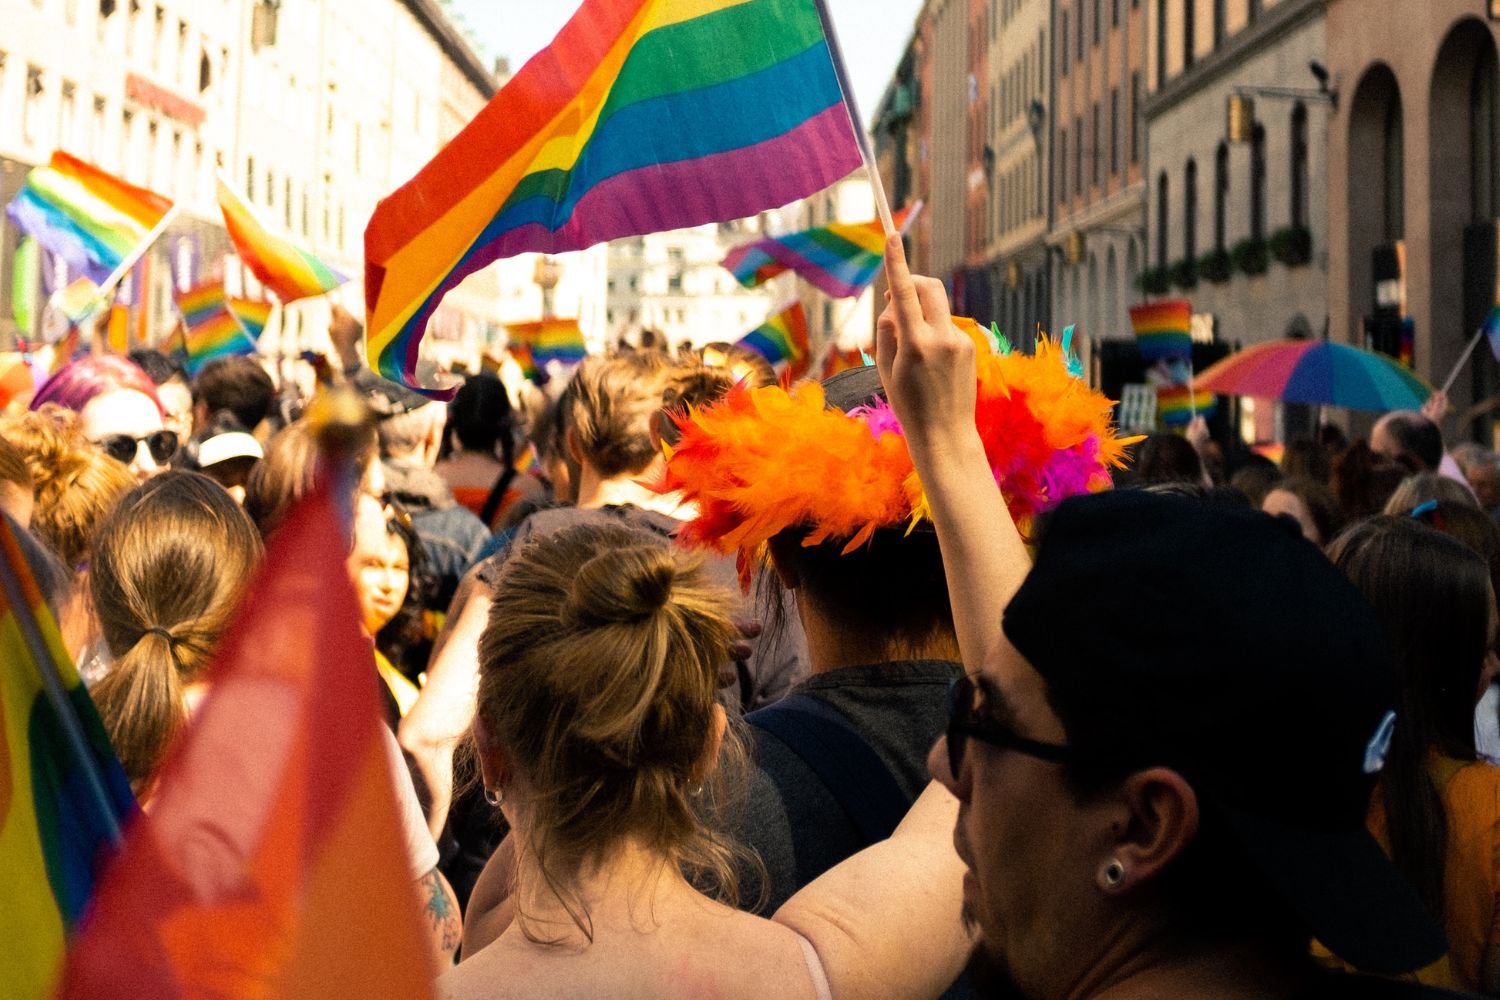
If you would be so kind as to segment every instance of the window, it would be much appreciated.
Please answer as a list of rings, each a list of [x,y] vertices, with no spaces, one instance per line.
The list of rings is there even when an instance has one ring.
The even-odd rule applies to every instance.
[[[1185,167],[1184,182],[1184,216],[1183,227],[1184,259],[1191,261],[1196,260],[1196,233],[1198,217],[1197,188],[1197,169],[1195,160],[1189,159]]]
[[[1471,78],[1470,121],[1471,207],[1472,217],[1476,222],[1494,219],[1500,206],[1500,147],[1497,143],[1497,73],[1495,53],[1492,48],[1481,47]],[[1304,111],[1302,128],[1306,128]]]
[[[1168,5],[1167,0],[1157,0],[1157,10],[1156,21],[1157,27],[1156,38],[1157,42],[1156,53],[1156,85],[1158,90],[1164,88],[1167,80],[1167,13]],[[1133,114],[1136,106],[1132,105]]]
[[[1057,152],[1058,162],[1058,177],[1059,201],[1065,203],[1068,198],[1067,172],[1066,165],[1068,161],[1068,133],[1066,129],[1061,129],[1059,133]]]
[[[1086,18],[1085,11],[1085,7],[1080,3],[1077,14],[1077,58],[1080,63],[1086,58],[1085,41],[1086,43],[1085,22]]]
[[[1094,0],[1093,7],[1093,45],[1099,45],[1102,40],[1102,11],[1101,0]]]
[[[1119,124],[1120,104],[1119,100],[1120,96],[1119,89],[1115,87],[1110,91],[1109,147],[1109,171],[1111,175],[1118,175],[1120,167],[1120,134]]]
[[[42,69],[35,66],[27,66],[22,115],[22,137],[29,143],[42,141],[39,133],[41,104],[45,88]]]
[[[245,190],[247,198],[254,200],[256,190],[256,182],[255,165],[253,157],[247,157],[246,162],[246,173]]]
[[[1114,29],[1120,27],[1122,14],[1121,5],[1122,0],[1111,0],[1112,15],[1111,16],[1111,25]]]
[[[1092,107],[1091,148],[1090,152],[1091,168],[1091,183],[1096,187],[1100,187],[1103,155],[1101,140],[1101,111],[1099,103],[1095,102]]]
[[[1069,72],[1069,58],[1068,49],[1069,29],[1069,13],[1065,9],[1061,14],[1059,40],[1060,68],[1060,76],[1067,76]]]
[[[1302,103],[1297,101],[1292,112],[1291,134],[1290,192],[1291,200],[1291,225],[1299,227],[1307,227],[1309,217],[1308,196],[1308,178],[1309,156],[1307,107]]]
[[[1216,250],[1224,250],[1226,246],[1227,206],[1230,179],[1229,164],[1229,149],[1226,142],[1220,142],[1215,158],[1214,201],[1214,246]]]
[[[1252,131],[1250,177],[1250,214],[1251,238],[1255,240],[1264,240],[1266,232],[1266,139],[1264,127],[1257,124]]]
[[[123,174],[129,171],[130,163],[129,156],[134,125],[134,112],[129,109],[123,109],[122,113],[118,160],[119,172]]]
[[[92,103],[92,114],[89,135],[89,157],[96,162],[102,161],[103,157],[102,143],[105,129],[106,115],[106,100],[101,96],[95,96]]]
[[[1141,84],[1139,71],[1134,71],[1131,77],[1131,90],[1129,114],[1130,154],[1130,164],[1136,164],[1140,161],[1141,143],[1139,125]]]
[[[1169,224],[1169,182],[1167,173],[1163,172],[1159,175],[1157,198],[1157,259],[1159,269],[1167,268]]]
[[[1191,69],[1194,63],[1196,26],[1196,0],[1184,0],[1183,7],[1183,72]]]
[[[60,95],[59,124],[59,145],[65,148],[72,148],[76,132],[77,103],[76,84],[65,81],[61,84]]]
[[[1384,148],[1383,152],[1385,189],[1383,195],[1385,240],[1389,243],[1404,237],[1404,126],[1399,97],[1393,96],[1388,100],[1384,133]]]
[[[1215,49],[1221,46],[1225,40],[1227,28],[1227,0],[1214,0],[1213,13],[1213,42]]]
[[[1045,31],[1039,31],[1037,51],[1037,91],[1042,92],[1046,90],[1047,84],[1045,54],[1046,50]]]
[[[1074,188],[1078,195],[1082,196],[1086,194],[1084,186],[1084,126],[1082,117],[1076,117],[1074,121],[1074,133],[1077,139],[1076,143],[1074,168],[1075,172],[1074,181]]]

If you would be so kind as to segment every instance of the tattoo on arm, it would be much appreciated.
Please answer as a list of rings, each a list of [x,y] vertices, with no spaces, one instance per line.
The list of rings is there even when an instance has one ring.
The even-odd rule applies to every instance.
[[[460,943],[462,927],[457,900],[446,880],[436,867],[419,880],[420,893],[424,903],[424,914],[431,932],[434,946],[442,965],[451,964],[454,954]]]

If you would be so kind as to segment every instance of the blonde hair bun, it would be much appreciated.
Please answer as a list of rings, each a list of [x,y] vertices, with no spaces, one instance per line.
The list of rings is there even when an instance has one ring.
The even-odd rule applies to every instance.
[[[567,593],[562,614],[563,623],[575,627],[597,627],[622,623],[639,623],[658,613],[671,602],[678,567],[671,551],[662,545],[642,545],[625,549],[602,552],[585,562],[579,569]]]

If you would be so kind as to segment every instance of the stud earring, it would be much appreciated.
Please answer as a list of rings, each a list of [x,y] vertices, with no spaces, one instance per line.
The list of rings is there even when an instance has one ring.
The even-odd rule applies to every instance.
[[[1115,888],[1122,884],[1125,876],[1125,869],[1123,865],[1117,858],[1109,862],[1103,872],[1103,879],[1106,886],[1110,888]]]

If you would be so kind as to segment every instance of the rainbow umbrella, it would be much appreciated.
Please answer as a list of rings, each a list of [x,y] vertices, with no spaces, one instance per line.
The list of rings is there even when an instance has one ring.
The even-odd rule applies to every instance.
[[[1273,399],[1287,402],[1338,406],[1352,409],[1375,410],[1418,409],[1433,391],[1431,386],[1390,357],[1341,344],[1322,340],[1281,340],[1252,346],[1209,367],[1194,380],[1196,390]]]

